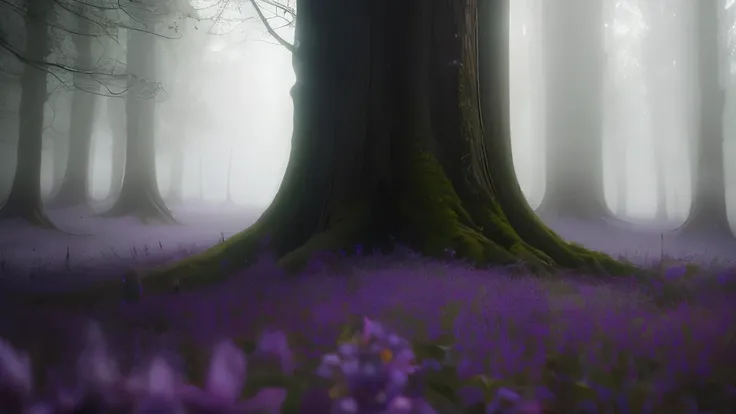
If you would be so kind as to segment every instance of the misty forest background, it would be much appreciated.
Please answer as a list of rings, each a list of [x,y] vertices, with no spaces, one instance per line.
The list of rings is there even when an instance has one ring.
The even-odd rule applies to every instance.
[[[5,216],[22,216],[47,225],[39,202],[47,209],[90,203],[96,210],[161,218],[181,202],[236,205],[264,210],[276,193],[288,161],[292,126],[292,103],[289,91],[294,79],[290,53],[296,1],[223,2],[216,0],[131,3],[125,7],[93,7],[78,1],[35,2],[28,8],[19,0],[0,1],[0,198]],[[685,223],[697,194],[712,204],[702,229],[717,234],[727,220],[736,223],[736,167],[727,161],[736,157],[736,1],[720,0],[718,12],[711,15],[712,38],[695,29],[695,0],[644,0],[602,1],[602,18],[582,17],[578,20],[593,37],[603,35],[604,50],[599,50],[548,23],[563,15],[594,16],[591,0],[559,0],[543,6],[543,0],[511,1],[511,112],[513,157],[520,185],[531,206],[543,216],[564,215],[585,219],[606,216],[605,208],[621,219],[673,229]],[[561,172],[568,164],[578,164],[575,175],[602,174],[604,206],[576,206],[570,199],[587,197]],[[719,101],[719,88],[725,100],[706,111],[714,129],[703,135],[697,105],[701,89]],[[601,95],[574,87],[581,76],[600,79]],[[694,172],[696,148],[702,148],[704,171]],[[40,152],[33,149],[34,134],[42,136]],[[713,88],[703,87],[702,79],[714,79]],[[698,54],[699,45],[710,45],[708,52]],[[711,200],[725,199],[724,209]]]

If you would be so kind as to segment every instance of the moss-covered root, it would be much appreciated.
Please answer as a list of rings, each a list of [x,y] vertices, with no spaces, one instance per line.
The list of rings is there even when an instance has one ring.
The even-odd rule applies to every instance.
[[[411,157],[397,207],[399,215],[405,224],[406,233],[402,237],[423,253],[435,257],[442,256],[447,249],[451,249],[460,257],[468,259],[480,264],[510,264],[522,261],[537,267],[548,268],[551,264],[546,256],[522,241],[501,215],[495,214],[492,208],[486,205],[483,210],[488,219],[482,221],[502,223],[506,224],[496,226],[495,230],[487,229],[471,215],[454,188],[436,157],[430,152],[415,148]]]

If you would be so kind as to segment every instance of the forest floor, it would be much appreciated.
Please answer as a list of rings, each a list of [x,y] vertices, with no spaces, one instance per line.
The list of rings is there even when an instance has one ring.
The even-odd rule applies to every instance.
[[[201,383],[210,348],[220,338],[232,338],[239,346],[252,351],[259,335],[267,331],[284,330],[306,383],[324,353],[334,349],[336,340],[353,315],[364,315],[383,322],[411,341],[416,350],[435,349],[419,359],[427,359],[449,340],[453,351],[440,362],[467,379],[477,374],[485,375],[484,386],[496,389],[501,386],[520,392],[541,384],[557,393],[551,413],[608,412],[603,408],[626,403],[631,408],[617,412],[644,412],[643,403],[655,405],[654,413],[688,413],[693,404],[716,413],[736,413],[736,273],[727,259],[736,246],[704,240],[680,240],[656,227],[636,230],[625,224],[586,224],[554,219],[548,223],[565,238],[656,270],[664,249],[665,263],[657,280],[635,280],[619,284],[605,284],[583,277],[536,278],[509,268],[475,270],[459,264],[425,259],[405,250],[388,256],[368,256],[310,269],[304,277],[288,278],[268,256],[220,285],[193,292],[148,296],[135,303],[105,303],[80,314],[31,308],[0,296],[0,315],[14,315],[0,319],[0,337],[29,352],[36,363],[33,370],[55,366],[71,369],[69,356],[78,354],[89,318],[101,323],[109,344],[124,369],[143,364],[163,347],[181,356],[179,368],[193,383]],[[258,211],[220,210],[214,215],[201,208],[174,210],[182,226],[145,226],[132,219],[100,219],[73,210],[51,212],[51,217],[68,232],[94,235],[80,236],[29,229],[17,222],[0,223],[0,250],[5,261],[3,279],[14,287],[42,291],[80,287],[99,278],[118,277],[128,268],[151,266],[180,258],[211,246],[257,219]],[[468,404],[479,397],[479,390],[461,387],[457,378],[449,387]],[[576,411],[576,406],[593,400],[599,411]]]
[[[36,292],[63,291],[82,289],[105,278],[119,278],[130,269],[139,269],[169,263],[204,250],[240,231],[255,221],[262,211],[256,208],[240,208],[233,206],[213,206],[199,205],[176,208],[173,212],[182,225],[147,225],[132,217],[116,218],[100,218],[90,209],[71,208],[48,211],[49,216],[64,232],[34,228],[22,222],[13,220],[0,221],[0,287]],[[648,266],[659,261],[662,253],[671,260],[711,267],[727,267],[736,257],[736,241],[691,240],[675,237],[669,230],[677,225],[672,223],[629,224],[625,222],[584,223],[572,220],[553,218],[544,221],[565,239],[642,266]]]
[[[128,270],[150,267],[172,262],[204,250],[247,227],[257,219],[261,211],[253,208],[240,208],[232,206],[216,206],[196,205],[172,209],[180,225],[145,224],[133,217],[111,218],[98,217],[91,208],[71,208],[46,211],[50,218],[62,231],[39,229],[17,220],[0,220],[0,287],[38,292],[75,290],[84,288],[105,278],[118,278]]]

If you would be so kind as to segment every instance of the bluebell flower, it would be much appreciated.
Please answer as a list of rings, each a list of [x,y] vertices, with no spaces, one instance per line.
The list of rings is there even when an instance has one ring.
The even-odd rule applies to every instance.
[[[335,413],[365,413],[382,412],[406,399],[405,392],[410,374],[416,372],[417,368],[414,364],[414,354],[408,341],[396,334],[389,331],[381,324],[365,318],[363,322],[363,329],[350,340],[339,345],[337,352],[324,355],[317,373],[336,382],[331,394],[335,401],[333,409]]]

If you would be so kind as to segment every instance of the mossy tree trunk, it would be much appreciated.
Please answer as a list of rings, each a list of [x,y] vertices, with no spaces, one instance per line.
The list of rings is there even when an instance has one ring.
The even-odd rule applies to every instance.
[[[602,143],[602,94],[605,57],[603,0],[567,0],[555,2],[547,1],[543,3],[546,81],[546,115],[547,136],[546,193],[538,212],[543,215],[571,217],[581,219],[597,219],[610,215],[603,193]]]
[[[174,219],[165,204],[160,193],[156,175],[155,150],[155,111],[156,105],[152,95],[153,91],[152,85],[156,62],[156,39],[154,35],[131,30],[128,37],[127,62],[129,70],[134,76],[125,100],[126,122],[126,153],[124,174],[120,193],[114,205],[105,215],[110,216],[136,215],[146,221],[158,221],[173,224]]]
[[[25,65],[21,79],[22,90],[19,111],[19,136],[16,155],[17,160],[13,182],[8,198],[0,210],[0,217],[19,217],[41,227],[54,227],[43,211],[41,191],[41,169],[44,115],[44,106],[48,97],[46,71],[34,65]],[[45,21],[52,7],[49,1],[40,1],[29,2],[25,20],[25,55],[30,61],[43,62],[50,51],[50,39]]]
[[[350,251],[356,248],[389,247],[400,242],[433,257],[443,255],[447,248],[476,263],[506,264],[521,261],[544,268],[560,266],[582,269],[599,268],[600,264],[617,271],[626,269],[611,259],[567,244],[544,226],[529,208],[520,190],[512,164],[509,129],[508,0],[410,0],[399,2],[384,0],[313,0],[300,3],[296,31],[299,46],[294,61],[296,83],[291,92],[294,100],[294,127],[291,156],[281,188],[270,207],[252,227],[206,252],[143,279],[146,286],[165,288],[173,277],[190,286],[216,277],[219,268],[224,275],[239,268],[254,254],[265,237],[283,266],[298,268],[316,251]]]
[[[689,217],[680,229],[681,233],[733,238],[727,216],[725,193],[725,186],[723,150],[723,117],[725,105],[725,89],[722,84],[719,27],[719,0],[700,0],[695,8],[697,19],[695,34],[697,36],[698,76],[700,89],[699,98],[699,125],[696,148],[695,166],[693,174],[693,199]]]
[[[85,205],[88,199],[88,191],[91,155],[91,145],[97,98],[96,94],[99,90],[99,82],[82,73],[76,73],[74,77],[74,82],[77,88],[73,95],[66,166],[60,187],[51,204],[54,207],[63,207]],[[92,57],[92,46],[93,36],[89,35],[92,23],[84,18],[79,18],[79,33],[85,33],[81,35],[74,35],[74,44],[78,55],[76,67],[83,70],[92,70],[94,66],[94,61]]]

